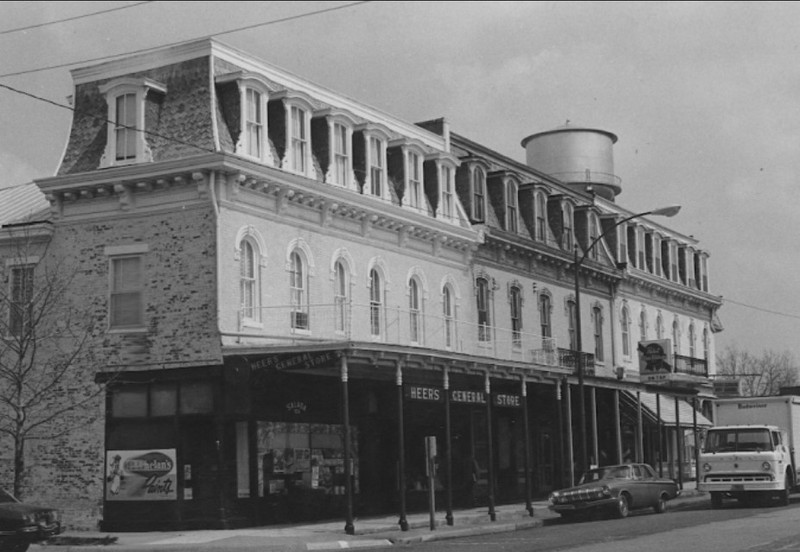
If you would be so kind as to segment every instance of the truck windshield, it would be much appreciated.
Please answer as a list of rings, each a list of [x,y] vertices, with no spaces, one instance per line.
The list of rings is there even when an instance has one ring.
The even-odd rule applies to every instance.
[[[765,451],[772,451],[773,447],[768,429],[715,429],[709,430],[706,441],[704,451],[709,453],[724,452]]]

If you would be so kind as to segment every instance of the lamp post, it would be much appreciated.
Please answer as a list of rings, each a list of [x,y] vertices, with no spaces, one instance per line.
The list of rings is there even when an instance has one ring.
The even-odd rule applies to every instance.
[[[580,269],[588,254],[605,236],[623,224],[633,219],[652,215],[671,217],[678,213],[681,207],[678,205],[674,205],[634,214],[621,220],[608,228],[592,241],[579,259],[577,244],[574,248],[574,275],[576,342],[576,368],[578,377],[579,399],[580,451],[579,463],[577,467],[580,474],[588,469],[585,401],[584,366],[582,347],[581,315],[580,300]]]

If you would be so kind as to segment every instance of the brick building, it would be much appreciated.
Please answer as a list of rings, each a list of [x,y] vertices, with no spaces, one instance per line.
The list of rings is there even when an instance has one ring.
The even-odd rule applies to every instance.
[[[80,266],[74,299],[92,306],[97,327],[93,345],[103,367],[84,375],[107,386],[101,433],[71,452],[90,466],[82,472],[94,485],[74,492],[75,511],[91,512],[102,506],[102,527],[116,530],[247,525],[342,515],[351,531],[354,516],[380,512],[405,512],[426,505],[425,436],[436,436],[438,457],[436,488],[442,508],[525,500],[568,482],[581,464],[620,460],[629,447],[642,459],[675,470],[685,443],[657,428],[691,426],[695,410],[670,387],[656,393],[639,374],[637,343],[670,343],[668,379],[689,394],[704,393],[713,370],[715,318],[721,300],[708,292],[707,253],[692,239],[616,203],[621,187],[610,160],[614,134],[571,126],[526,138],[528,164],[519,163],[454,133],[443,119],[413,125],[290,74],[215,41],[204,40],[73,71],[75,116],[58,175],[36,181],[49,200],[53,250]],[[576,297],[574,270],[579,253],[581,295]],[[574,161],[559,166],[559,151]]]

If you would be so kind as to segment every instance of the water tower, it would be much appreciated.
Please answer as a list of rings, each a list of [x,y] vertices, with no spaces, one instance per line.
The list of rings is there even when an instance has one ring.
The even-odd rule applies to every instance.
[[[567,122],[565,126],[531,135],[522,140],[522,145],[526,150],[526,161],[528,166],[584,191],[591,191],[611,201],[621,192],[621,179],[614,174],[613,145],[617,140],[617,135],[607,131],[572,125]]]

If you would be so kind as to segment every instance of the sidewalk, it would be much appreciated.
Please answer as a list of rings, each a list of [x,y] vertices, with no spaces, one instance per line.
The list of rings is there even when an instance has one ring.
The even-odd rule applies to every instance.
[[[548,510],[546,501],[533,502],[534,516],[530,518],[524,504],[503,505],[496,507],[496,521],[491,521],[486,507],[454,511],[454,526],[446,526],[444,510],[435,513],[436,528],[431,531],[429,513],[414,513],[407,516],[409,531],[400,531],[397,515],[354,520],[355,535],[346,535],[344,529],[344,520],[298,525],[245,528],[241,529],[132,533],[67,532],[44,544],[31,546],[31,551],[63,552],[140,552],[144,551],[193,552],[204,549],[245,549],[298,551],[388,547],[405,544],[483,534],[513,531],[541,526],[544,520],[560,517]],[[706,495],[693,489],[684,489],[680,497],[670,502],[670,506],[704,499]]]

